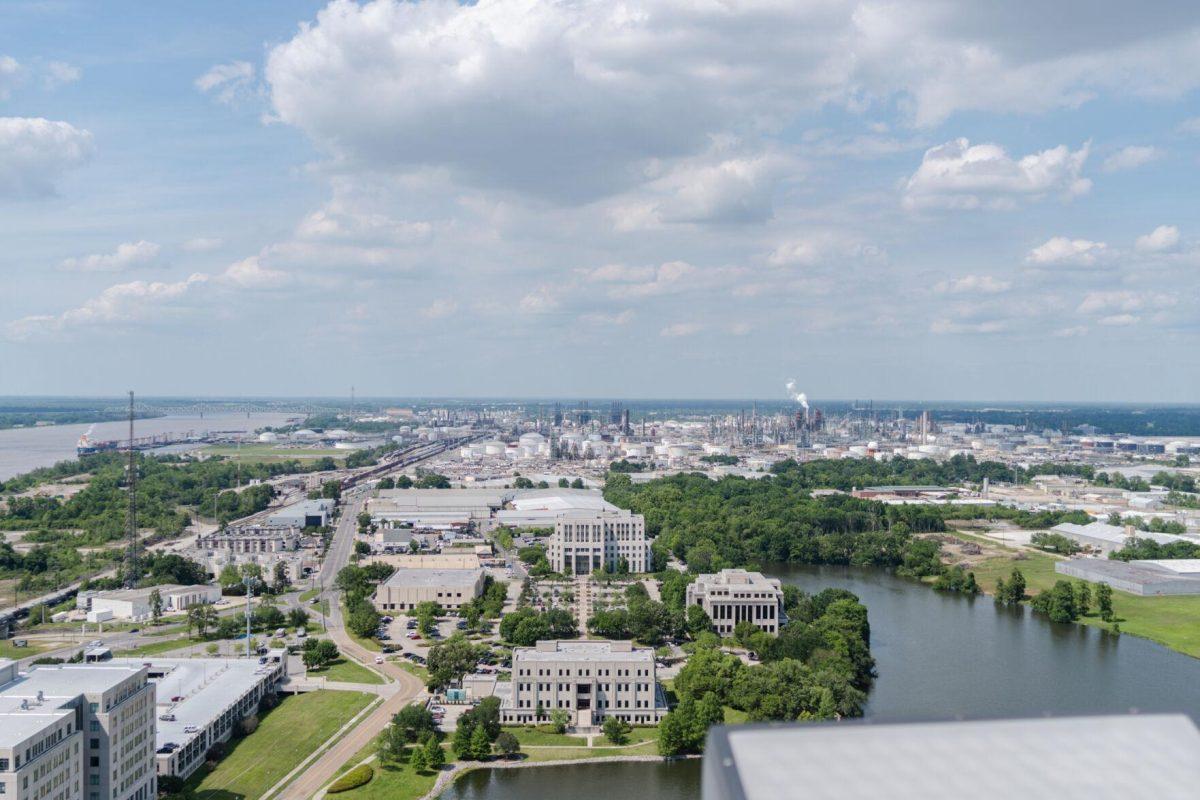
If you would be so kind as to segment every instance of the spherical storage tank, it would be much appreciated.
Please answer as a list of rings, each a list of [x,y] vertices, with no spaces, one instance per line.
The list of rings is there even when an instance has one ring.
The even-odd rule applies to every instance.
[[[497,440],[484,442],[484,454],[491,456],[501,456],[505,454],[506,447],[505,443]]]
[[[545,441],[545,437],[541,434],[536,432],[529,432],[522,434],[519,438],[519,444],[521,445],[535,447],[539,445]]]
[[[277,434],[269,430],[258,435],[257,440],[259,442],[265,443],[276,442],[279,438]]]
[[[688,457],[690,451],[686,445],[668,445],[666,455],[671,459],[683,459]]]

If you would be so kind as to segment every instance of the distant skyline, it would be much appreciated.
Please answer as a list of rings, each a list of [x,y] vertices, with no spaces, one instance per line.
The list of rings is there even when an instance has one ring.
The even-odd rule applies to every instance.
[[[443,397],[783,398],[789,378],[813,398],[892,396],[932,402],[1188,403],[1200,398],[1200,19],[1200,5],[1182,2],[908,2],[534,2],[530,0],[333,2],[212,0],[201,4],[16,0],[0,5],[0,395],[117,395],[132,386],[143,396],[310,396]]]

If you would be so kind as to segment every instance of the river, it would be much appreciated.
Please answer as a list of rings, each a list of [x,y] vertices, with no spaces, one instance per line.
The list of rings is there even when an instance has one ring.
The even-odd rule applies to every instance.
[[[813,593],[829,586],[853,590],[868,607],[878,675],[865,715],[880,720],[930,720],[972,718],[1164,711],[1184,712],[1200,723],[1200,661],[1132,636],[1114,637],[1092,627],[1054,624],[1026,609],[997,609],[989,597],[971,599],[940,593],[882,570],[779,565],[765,572]],[[441,797],[445,800],[536,800],[570,796],[572,800],[611,800],[615,797],[652,797],[664,800],[690,800],[699,796],[699,762],[674,763],[629,763],[508,770],[478,770],[463,777]]]
[[[0,430],[0,482],[40,467],[50,466],[60,461],[76,458],[75,448],[80,437],[92,427],[91,438],[95,440],[128,439],[128,422],[113,421],[94,424],[77,424]],[[296,416],[282,413],[226,413],[206,416],[169,416],[158,418],[135,420],[135,435],[139,437],[172,433],[182,435],[190,431],[198,435],[211,431],[230,431],[251,432],[259,428],[270,426],[281,426],[290,418]]]

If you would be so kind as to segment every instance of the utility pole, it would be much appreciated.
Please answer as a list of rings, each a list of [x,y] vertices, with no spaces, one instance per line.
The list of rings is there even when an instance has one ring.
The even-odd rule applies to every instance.
[[[127,488],[128,493],[127,532],[127,549],[125,561],[126,583],[127,588],[135,588],[138,579],[137,567],[136,481],[137,477],[136,452],[134,446],[134,391],[129,391],[129,434]]]
[[[256,579],[248,574],[243,580],[246,590],[246,607],[245,611],[246,623],[246,656],[249,660],[251,656],[250,646],[251,634],[252,608],[253,585]]]

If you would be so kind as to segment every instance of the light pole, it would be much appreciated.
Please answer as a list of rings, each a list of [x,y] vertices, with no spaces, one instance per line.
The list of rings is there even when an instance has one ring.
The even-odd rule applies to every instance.
[[[250,575],[243,577],[243,583],[246,588],[246,607],[245,611],[246,625],[246,656],[249,660],[251,656],[250,648],[251,634],[252,608],[253,587],[257,583],[257,579]]]

